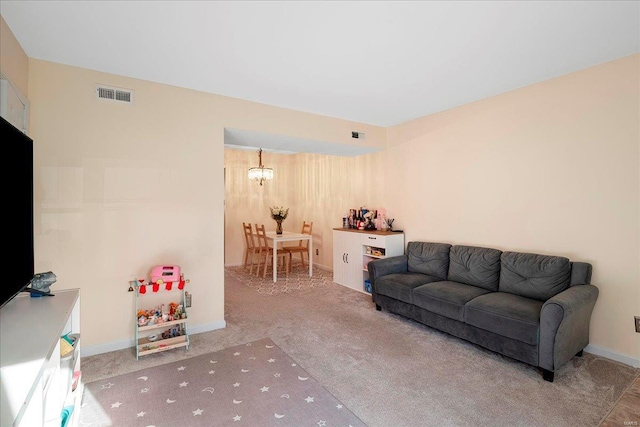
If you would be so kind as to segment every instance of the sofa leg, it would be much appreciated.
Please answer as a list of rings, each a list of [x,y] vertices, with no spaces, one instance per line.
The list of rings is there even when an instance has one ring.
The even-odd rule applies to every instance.
[[[546,370],[547,369],[542,369],[543,378],[545,381],[552,382],[554,381],[554,372]]]
[[[582,357],[583,355],[583,350],[581,350],[574,356],[578,357]]]
[[[381,311],[381,306],[377,304],[376,305],[376,309],[377,311]]]

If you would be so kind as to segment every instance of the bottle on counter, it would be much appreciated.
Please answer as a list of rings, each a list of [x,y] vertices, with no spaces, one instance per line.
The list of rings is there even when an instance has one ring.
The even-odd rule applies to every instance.
[[[378,211],[378,222],[379,226],[378,229],[386,231],[388,229],[388,225],[386,223],[386,209],[384,208],[379,208]]]

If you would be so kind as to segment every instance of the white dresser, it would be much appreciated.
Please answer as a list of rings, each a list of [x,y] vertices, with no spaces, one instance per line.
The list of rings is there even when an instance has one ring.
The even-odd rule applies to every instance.
[[[50,426],[61,427],[63,408],[75,407],[67,425],[72,425],[74,417],[78,413],[82,389],[79,378],[77,387],[72,391],[74,372],[79,372],[80,364],[80,293],[78,289],[71,290],[52,291],[55,296],[33,298],[26,294],[19,295],[0,309],[0,406],[0,422],[2,427],[11,426],[29,427]],[[61,336],[72,333],[76,339],[72,352],[62,358],[60,352]]]
[[[404,254],[404,234],[395,232],[333,228],[333,281],[341,285],[363,292],[368,293],[367,286],[369,276],[367,265],[371,260]]]

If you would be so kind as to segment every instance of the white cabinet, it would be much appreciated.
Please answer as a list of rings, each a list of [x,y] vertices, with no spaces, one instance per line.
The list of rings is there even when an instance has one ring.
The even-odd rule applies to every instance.
[[[0,381],[2,385],[0,389],[0,414],[2,426],[36,427],[41,426],[61,426],[66,413],[70,417],[64,425],[73,426],[79,412],[82,393],[82,386],[80,376],[80,306],[79,289],[52,292],[55,296],[33,298],[27,295],[20,295],[11,301],[0,310]],[[61,355],[61,337],[66,335],[74,337],[73,345],[68,353]]]
[[[354,289],[361,290],[363,285],[362,280],[361,249],[360,234],[356,232],[349,232],[333,230],[333,281],[344,286],[350,287]]]
[[[0,116],[4,118],[10,123],[23,132],[27,133],[29,117],[29,103],[28,101],[16,86],[3,75],[0,79]]]
[[[369,277],[367,267],[368,262],[374,259],[400,255],[404,254],[404,234],[386,231],[366,231],[351,229],[335,228],[333,232],[333,281],[341,285],[363,292],[371,292],[367,288]]]

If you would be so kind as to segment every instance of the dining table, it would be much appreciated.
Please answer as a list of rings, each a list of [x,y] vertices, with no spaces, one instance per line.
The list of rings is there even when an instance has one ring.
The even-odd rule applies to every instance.
[[[278,243],[303,240],[308,240],[308,255],[309,273],[309,277],[312,277],[313,267],[312,246],[313,244],[312,235],[303,233],[283,231],[282,234],[278,234],[274,231],[267,231],[266,236],[267,240],[272,242],[272,247],[274,248],[273,255],[273,283],[277,282],[277,264],[277,253]]]

